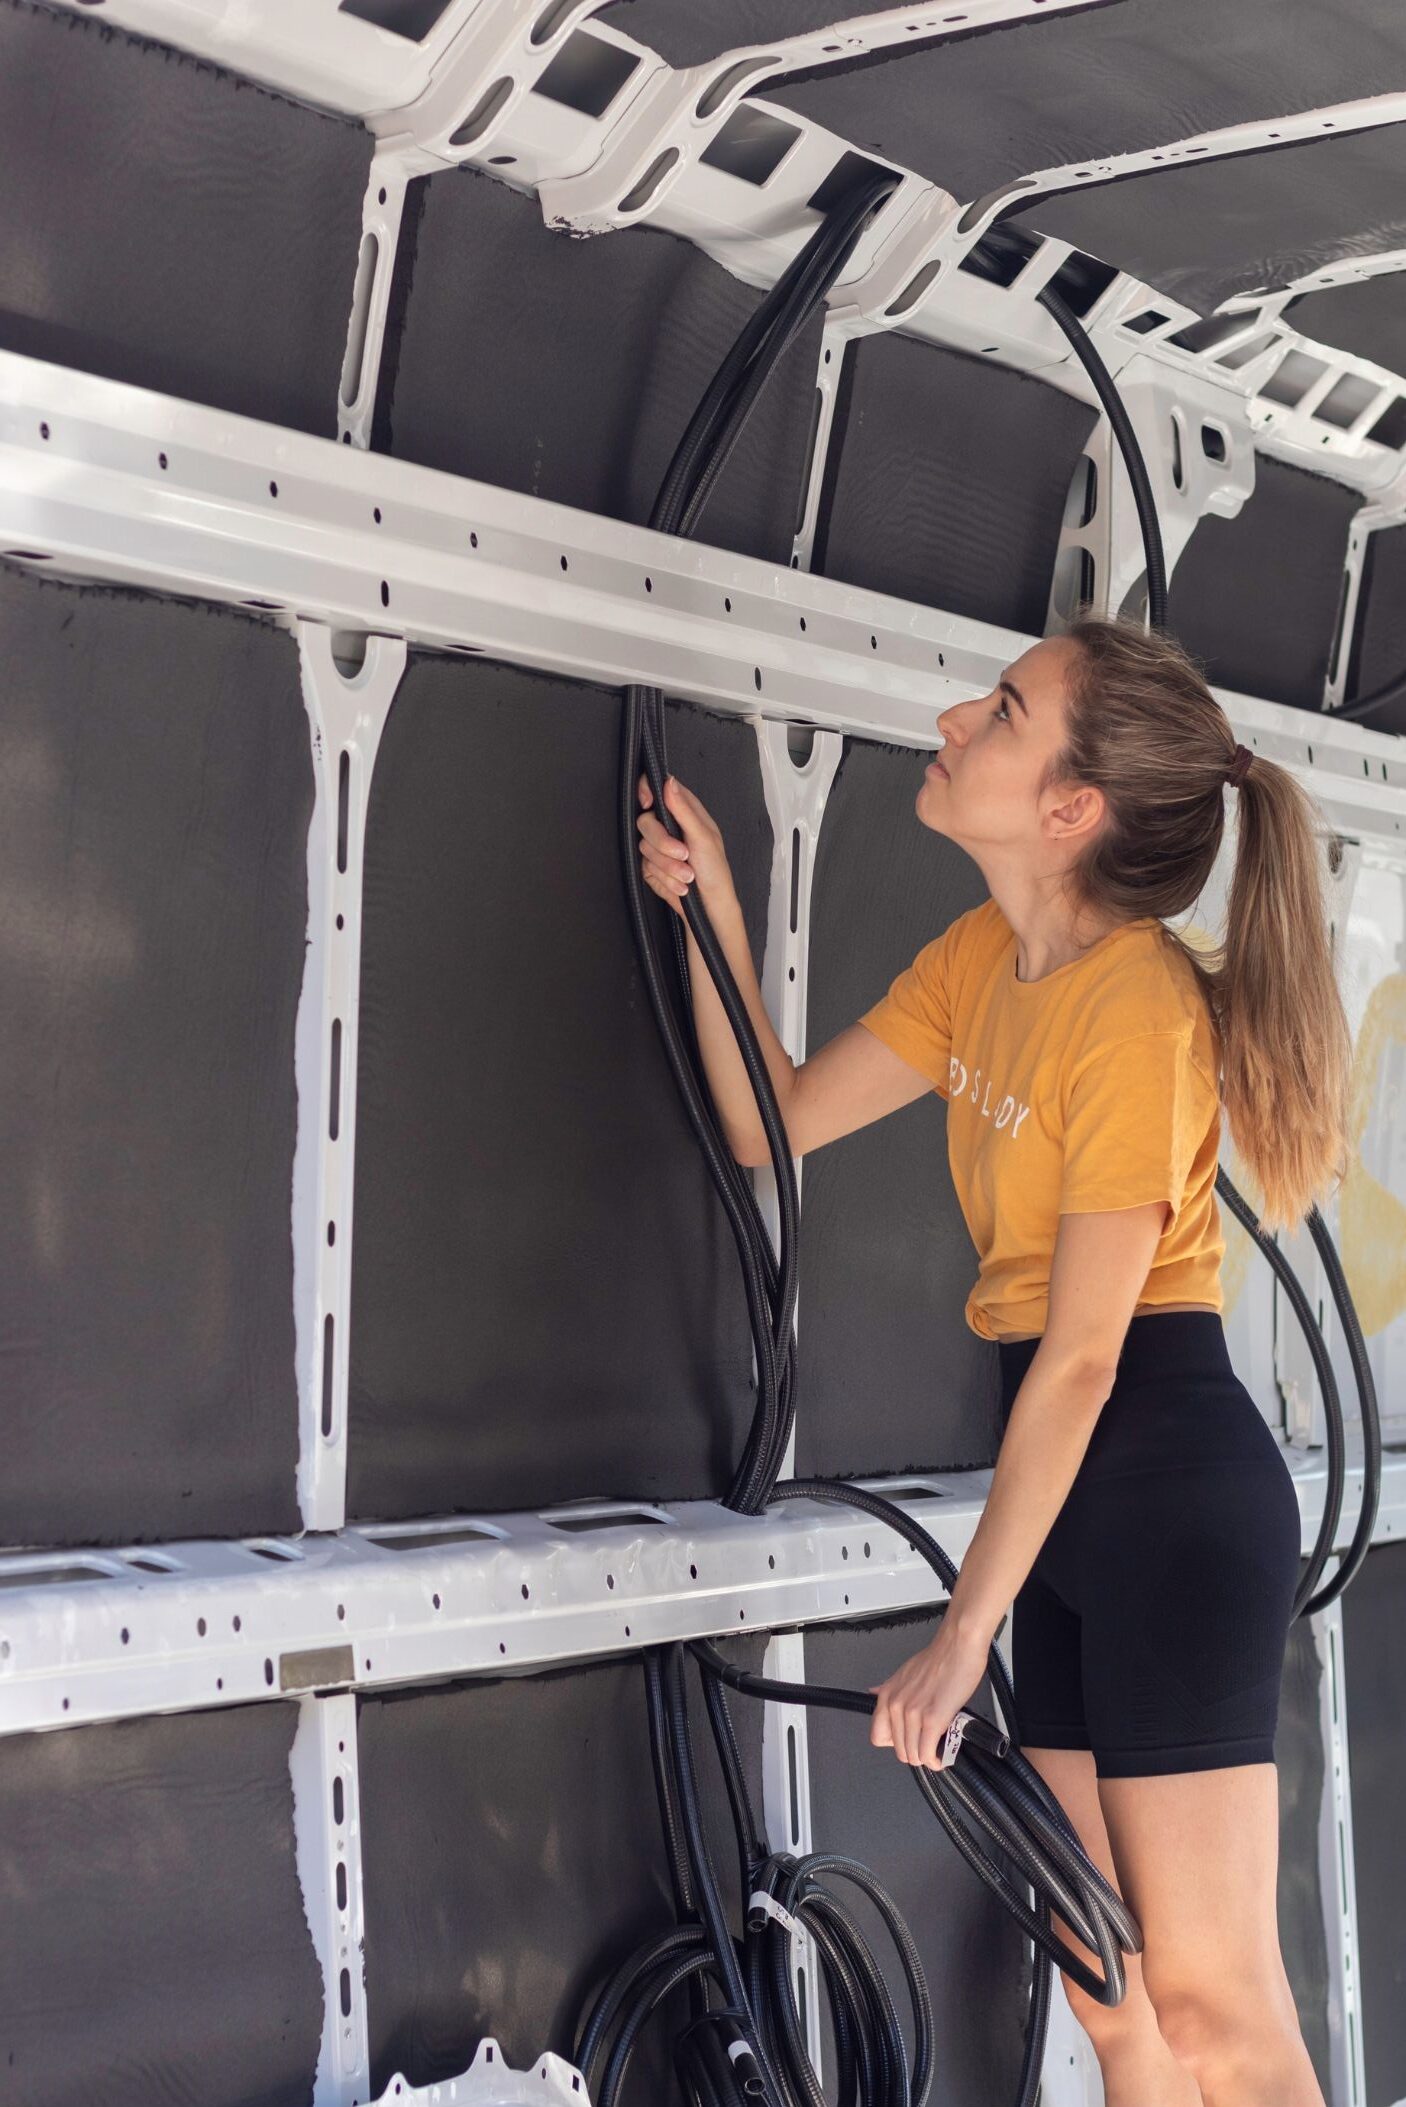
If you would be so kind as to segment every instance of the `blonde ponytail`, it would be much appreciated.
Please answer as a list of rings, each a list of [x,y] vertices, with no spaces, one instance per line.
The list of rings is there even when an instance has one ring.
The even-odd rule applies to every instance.
[[[1166,931],[1186,956],[1203,991],[1220,1045],[1222,1101],[1231,1136],[1256,1188],[1255,1204],[1266,1230],[1291,1228],[1345,1176],[1352,1043],[1336,977],[1325,885],[1326,861],[1311,800],[1286,768],[1238,746],[1228,719],[1190,657],[1169,638],[1120,620],[1085,615],[1066,632],[1079,649],[1066,700],[1067,736],[1045,779],[1088,782],[1104,791],[1109,820],[1070,877],[1083,903],[1117,919],[1179,916],[1201,896],[1222,844],[1228,770],[1239,777],[1236,855],[1223,944],[1207,952]]]

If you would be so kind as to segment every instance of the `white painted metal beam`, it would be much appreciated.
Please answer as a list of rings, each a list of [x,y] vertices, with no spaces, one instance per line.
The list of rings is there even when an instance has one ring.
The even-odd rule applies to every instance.
[[[638,1650],[665,1641],[876,1615],[939,1601],[944,1593],[929,1567],[886,1527],[827,1502],[782,1501],[762,1516],[741,1516],[715,1502],[585,1502],[545,1511],[358,1526],[331,1535],[227,1543],[201,1540],[122,1550],[18,1553],[0,1556],[0,1734],[298,1695],[317,1690],[378,1689]],[[991,1470],[855,1480],[887,1494],[922,1522],[960,1568],[989,1490]],[[1321,1516],[1326,1474],[1322,1453],[1285,1448],[1310,1548]],[[1387,1455],[1374,1542],[1406,1537],[1406,1457]],[[1361,1496],[1361,1457],[1349,1467],[1337,1548],[1350,1541]]]

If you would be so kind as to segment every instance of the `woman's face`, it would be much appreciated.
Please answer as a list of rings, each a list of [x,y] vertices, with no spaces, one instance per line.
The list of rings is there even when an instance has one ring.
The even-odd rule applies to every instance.
[[[1089,825],[1097,823],[1104,801],[1098,791],[1053,785],[1040,797],[1037,789],[1046,766],[1064,742],[1064,683],[1078,647],[1060,636],[1039,641],[1008,667],[993,692],[951,706],[939,714],[937,724],[944,741],[937,760],[924,775],[914,809],[924,824],[974,853],[981,848],[1039,842],[1048,848],[1050,835],[1078,834],[1081,848]]]

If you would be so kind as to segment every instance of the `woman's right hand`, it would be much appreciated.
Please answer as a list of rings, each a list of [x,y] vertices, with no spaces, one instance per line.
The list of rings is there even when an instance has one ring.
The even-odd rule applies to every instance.
[[[682,916],[684,895],[696,884],[698,896],[711,915],[736,898],[735,885],[719,827],[696,797],[674,777],[666,778],[665,791],[666,806],[685,838],[677,842],[652,808],[654,801],[648,778],[641,774],[637,793],[643,810],[638,818],[642,871],[646,884]]]

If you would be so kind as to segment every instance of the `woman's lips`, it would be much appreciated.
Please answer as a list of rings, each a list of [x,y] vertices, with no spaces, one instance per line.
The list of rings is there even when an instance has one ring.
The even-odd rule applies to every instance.
[[[935,761],[927,766],[925,773],[930,774],[935,773],[940,775],[945,779],[951,780],[943,764],[939,760]]]

